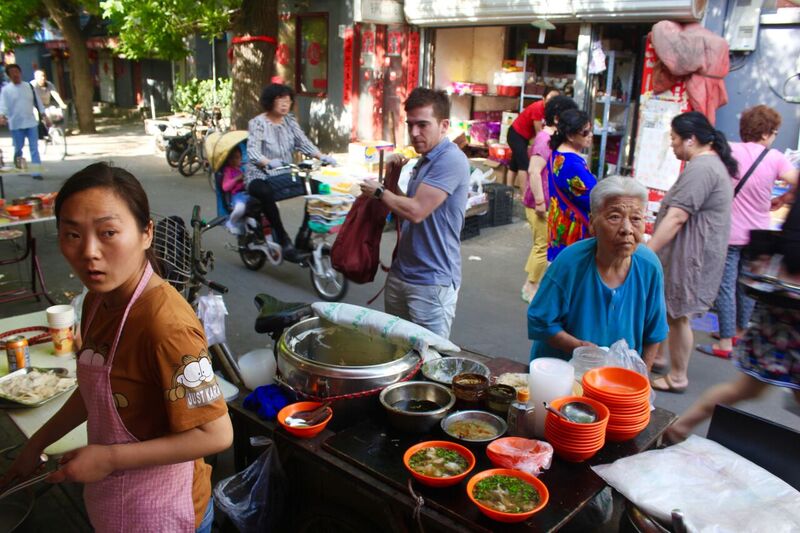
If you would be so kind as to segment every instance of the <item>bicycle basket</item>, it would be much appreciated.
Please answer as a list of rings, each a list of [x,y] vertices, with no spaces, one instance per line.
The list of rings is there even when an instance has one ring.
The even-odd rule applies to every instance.
[[[191,242],[183,218],[176,216],[163,217],[153,214],[155,225],[153,243],[153,249],[158,260],[162,277],[172,284],[179,292],[185,288],[191,276],[191,267],[192,253]]]

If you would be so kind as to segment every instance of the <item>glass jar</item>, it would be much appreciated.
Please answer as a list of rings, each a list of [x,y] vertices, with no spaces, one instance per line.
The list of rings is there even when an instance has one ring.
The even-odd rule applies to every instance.
[[[480,374],[468,373],[455,375],[452,380],[452,386],[454,394],[456,398],[456,408],[464,410],[469,409],[481,409],[489,384],[489,378]]]
[[[509,407],[516,397],[516,389],[508,385],[498,384],[489,386],[486,393],[486,408],[490,411],[501,416],[506,416],[508,412]]]

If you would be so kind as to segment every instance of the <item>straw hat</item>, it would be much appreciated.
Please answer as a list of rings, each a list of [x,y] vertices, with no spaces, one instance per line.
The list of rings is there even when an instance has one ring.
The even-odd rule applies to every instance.
[[[208,135],[205,140],[205,151],[209,158],[210,163],[214,172],[218,171],[223,165],[232,149],[248,137],[248,132],[245,130],[235,130],[224,133],[214,132]]]

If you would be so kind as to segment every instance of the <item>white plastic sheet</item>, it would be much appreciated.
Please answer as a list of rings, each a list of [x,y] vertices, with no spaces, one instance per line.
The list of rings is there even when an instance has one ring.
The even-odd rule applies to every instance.
[[[440,336],[423,327],[390,314],[351,304],[318,302],[311,305],[316,315],[337,325],[355,330],[370,336],[384,338],[398,345],[417,350],[422,356],[424,360],[439,357],[438,351],[460,352],[460,348],[447,339]]]
[[[672,509],[682,510],[689,531],[707,533],[748,532],[763,531],[771,533],[800,531],[800,492],[770,473],[715,442],[693,435],[683,443],[663,449],[650,451],[618,460],[611,464],[594,466],[593,470],[608,483],[645,512],[669,523]]]

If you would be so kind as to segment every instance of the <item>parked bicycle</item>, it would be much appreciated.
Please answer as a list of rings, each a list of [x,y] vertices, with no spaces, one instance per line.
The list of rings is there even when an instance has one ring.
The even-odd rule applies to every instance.
[[[223,129],[221,109],[215,107],[211,112],[201,107],[197,107],[195,113],[195,121],[191,128],[191,134],[188,139],[188,143],[186,148],[181,155],[178,162],[178,169],[181,174],[186,177],[190,177],[203,169],[210,175],[210,168],[208,158],[205,149],[205,139],[212,133]]]

